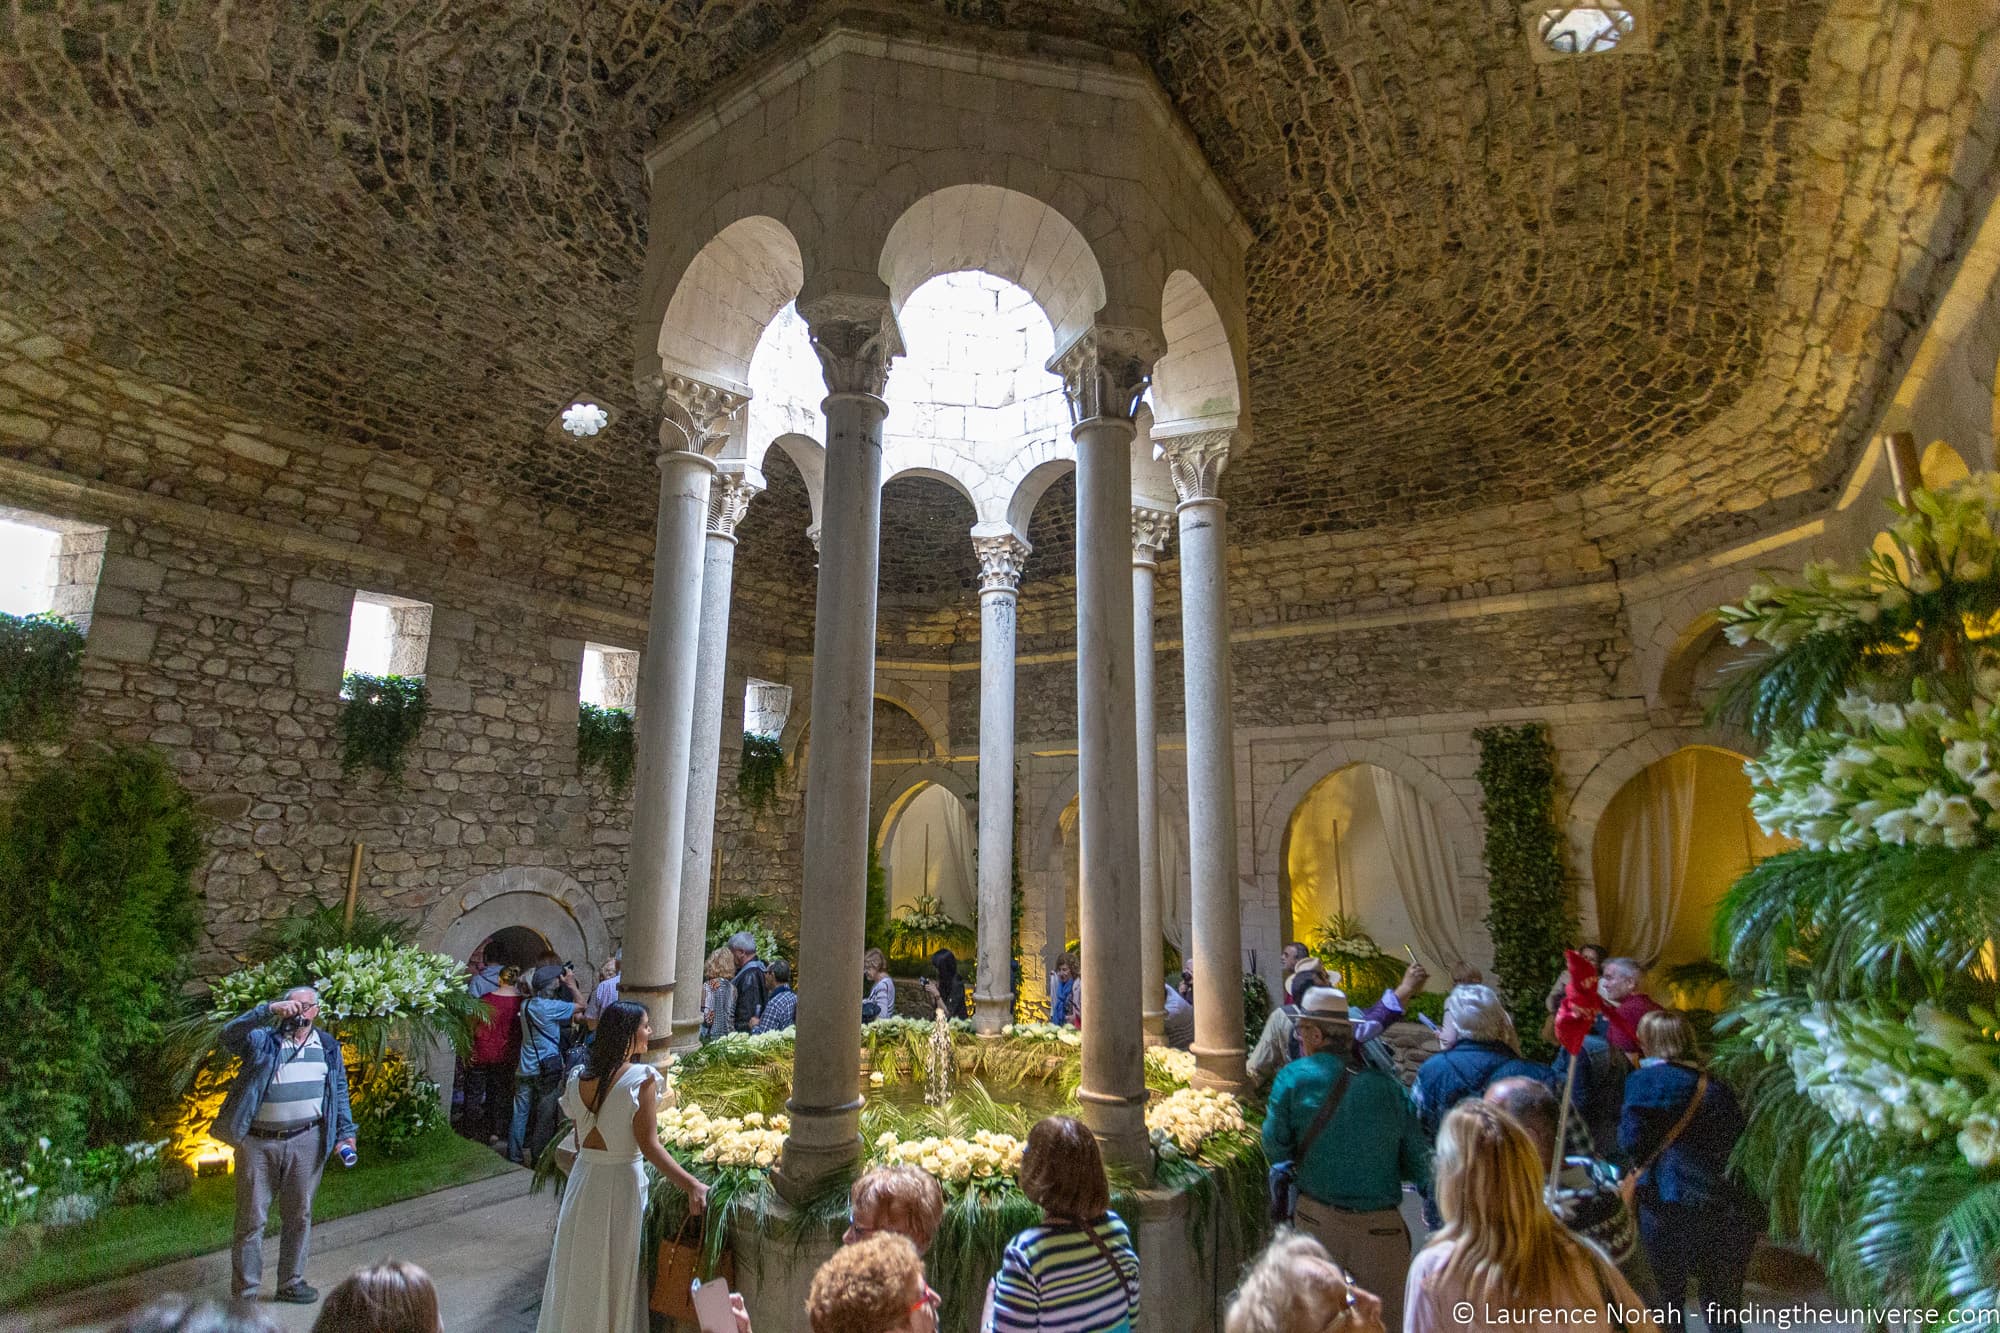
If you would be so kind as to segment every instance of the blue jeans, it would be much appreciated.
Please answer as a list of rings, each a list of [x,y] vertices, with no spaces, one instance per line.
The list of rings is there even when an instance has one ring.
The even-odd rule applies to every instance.
[[[521,1074],[517,1077],[512,1117],[505,1155],[514,1162],[528,1164],[546,1143],[551,1099],[560,1086],[561,1071],[559,1066],[555,1071],[535,1075]]]

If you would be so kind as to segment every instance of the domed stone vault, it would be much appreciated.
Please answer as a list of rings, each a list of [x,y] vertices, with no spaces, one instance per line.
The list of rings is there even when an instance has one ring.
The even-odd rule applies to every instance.
[[[1244,541],[1378,528],[1570,494],[1590,513],[1567,534],[1617,559],[1716,543],[1760,510],[1784,517],[1849,463],[1899,347],[1930,304],[1994,146],[1991,70],[1973,55],[1997,11],[1987,0],[1650,0],[1647,50],[1611,58],[1536,62],[1521,7],[1509,1],[954,3],[884,5],[893,26],[967,21],[1019,42],[1068,37],[1139,52],[1150,63],[1257,232],[1248,260],[1251,404],[1261,440],[1228,480]],[[834,6],[796,0],[572,6],[446,3],[93,6],[67,1],[17,12],[0,36],[0,286],[12,317],[100,358],[296,429],[466,470],[616,525],[642,524],[649,437],[626,378],[621,322],[634,306],[646,238],[643,154],[664,124],[733,73],[820,26]],[[554,413],[580,393],[614,409],[613,427],[585,442],[553,430]],[[1681,481],[1670,501],[1652,492],[1662,474]]]

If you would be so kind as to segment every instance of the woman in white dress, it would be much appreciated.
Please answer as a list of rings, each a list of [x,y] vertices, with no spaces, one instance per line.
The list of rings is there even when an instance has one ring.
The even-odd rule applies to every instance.
[[[658,1083],[656,1071],[636,1058],[644,1054],[653,1035],[645,1009],[622,1000],[603,1009],[587,1065],[570,1076],[560,1102],[575,1127],[580,1147],[564,1190],[536,1333],[647,1333],[648,1305],[641,1251],[648,1161],[689,1195],[689,1210],[698,1215],[704,1208],[708,1187],[683,1169],[657,1141]]]

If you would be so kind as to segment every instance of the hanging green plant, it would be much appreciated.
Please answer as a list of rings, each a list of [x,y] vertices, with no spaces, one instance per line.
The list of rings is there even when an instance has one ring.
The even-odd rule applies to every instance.
[[[1574,935],[1573,914],[1564,874],[1561,836],[1554,817],[1557,778],[1554,749],[1545,724],[1533,723],[1520,726],[1484,728],[1474,732],[1482,753],[1477,776],[1482,789],[1485,824],[1485,863],[1490,877],[1488,925],[1502,995],[1525,1041],[1532,1046],[1541,1021],[1543,999],[1551,977],[1561,970],[1565,948]]]
[[[577,741],[577,757],[580,770],[594,770],[602,774],[614,796],[623,797],[631,789],[635,766],[634,726],[631,713],[627,710],[584,703],[579,706]]]
[[[428,710],[428,692],[422,677],[379,676],[351,671],[344,677],[341,708],[336,723],[343,773],[350,776],[362,767],[375,768],[399,785],[403,766]]]
[[[761,812],[774,798],[786,775],[786,763],[782,746],[778,738],[746,732],[743,737],[741,759],[737,777],[737,790],[746,808],[753,814]]]
[[[84,635],[71,621],[46,613],[22,616],[0,613],[0,741],[32,746],[61,740],[74,716],[81,685]]]

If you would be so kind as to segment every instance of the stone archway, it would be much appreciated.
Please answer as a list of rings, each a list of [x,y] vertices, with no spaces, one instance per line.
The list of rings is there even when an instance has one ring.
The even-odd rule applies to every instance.
[[[509,926],[527,927],[543,937],[558,955],[576,964],[580,975],[589,977],[614,948],[600,908],[579,883],[560,872],[546,867],[512,867],[477,877],[452,896],[431,907],[419,930],[420,943],[463,961],[484,938]]]

